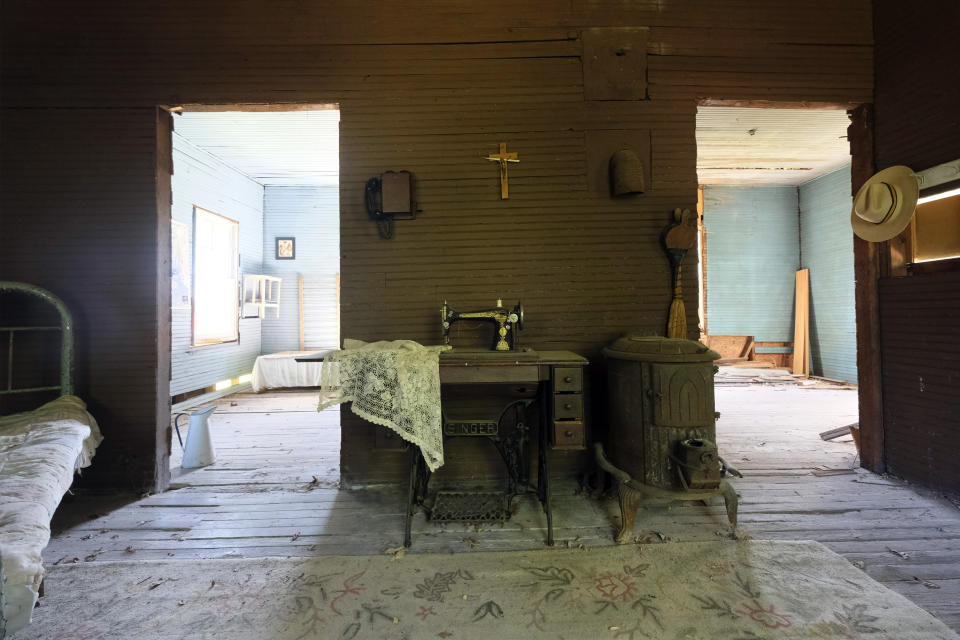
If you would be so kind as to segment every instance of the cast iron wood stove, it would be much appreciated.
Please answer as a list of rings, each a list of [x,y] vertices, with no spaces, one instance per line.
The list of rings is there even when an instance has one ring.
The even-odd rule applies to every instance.
[[[736,526],[738,503],[737,493],[724,478],[726,469],[718,454],[715,442],[714,377],[716,369],[712,362],[721,356],[699,342],[655,336],[627,335],[602,350],[607,359],[608,385],[608,457],[601,442],[594,444],[598,464],[617,479],[622,525],[616,537],[618,543],[626,543],[631,536],[637,509],[640,504],[662,504],[680,500],[707,500],[719,494],[723,496],[730,524]]]

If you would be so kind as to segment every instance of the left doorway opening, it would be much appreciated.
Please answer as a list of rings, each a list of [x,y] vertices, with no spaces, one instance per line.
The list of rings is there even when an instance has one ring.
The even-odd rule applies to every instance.
[[[171,488],[209,484],[299,483],[301,474],[308,483],[317,475],[339,476],[339,415],[316,416],[318,365],[296,364],[295,354],[336,347],[339,343],[339,106],[331,104],[315,105],[197,105],[178,107],[173,110],[171,198],[171,360],[170,395],[174,414],[218,404],[208,424],[216,456],[215,463],[196,472],[180,469],[189,420],[182,418],[171,439]]]

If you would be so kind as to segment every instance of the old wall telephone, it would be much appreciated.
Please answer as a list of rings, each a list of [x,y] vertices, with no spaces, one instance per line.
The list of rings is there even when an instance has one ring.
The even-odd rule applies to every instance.
[[[388,171],[378,176],[370,178],[365,184],[365,205],[370,219],[375,221],[381,238],[391,239],[393,231],[393,221],[397,219],[415,219],[415,204],[412,200],[412,176],[410,171],[403,171]]]

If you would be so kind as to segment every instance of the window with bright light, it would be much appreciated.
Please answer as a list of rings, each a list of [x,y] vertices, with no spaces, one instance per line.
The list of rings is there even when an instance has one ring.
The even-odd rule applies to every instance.
[[[956,189],[938,195],[922,198],[918,202],[912,223],[914,262],[925,262],[960,257],[960,189]]]
[[[238,274],[239,268],[239,226],[238,222],[198,207],[194,207],[193,258],[193,346],[216,344],[238,340],[239,296]]]

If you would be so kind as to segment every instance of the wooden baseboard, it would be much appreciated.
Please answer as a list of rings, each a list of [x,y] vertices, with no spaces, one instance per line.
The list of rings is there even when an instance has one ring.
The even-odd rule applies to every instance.
[[[233,394],[251,390],[251,385],[248,381],[222,390],[203,393],[191,396],[171,406],[171,413],[183,411],[196,406]],[[180,396],[173,396],[176,398]]]

